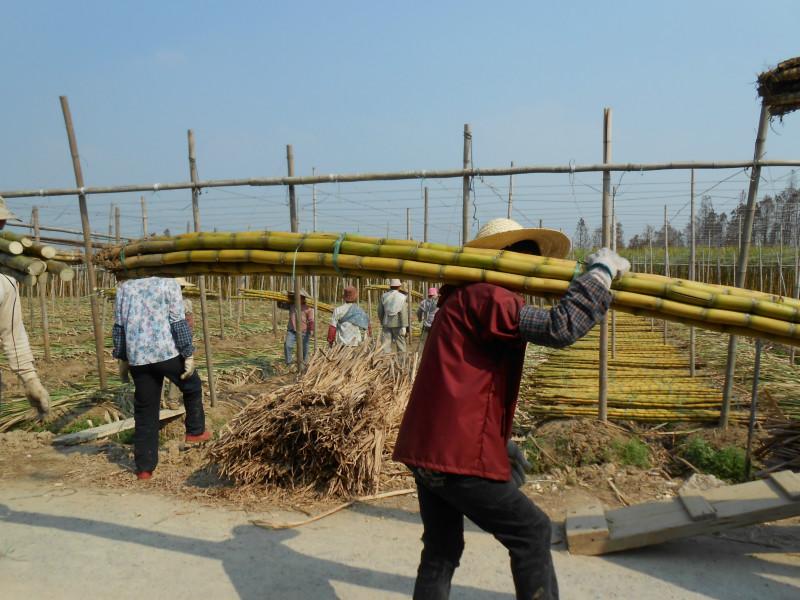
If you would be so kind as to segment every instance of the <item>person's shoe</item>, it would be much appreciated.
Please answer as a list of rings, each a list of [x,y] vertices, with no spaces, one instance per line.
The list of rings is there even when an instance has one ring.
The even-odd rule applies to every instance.
[[[185,439],[185,443],[199,443],[207,441],[211,438],[211,433],[208,429],[202,433],[196,435],[186,434]]]
[[[137,472],[137,479],[142,480],[149,480],[152,476],[152,472],[148,471]]]

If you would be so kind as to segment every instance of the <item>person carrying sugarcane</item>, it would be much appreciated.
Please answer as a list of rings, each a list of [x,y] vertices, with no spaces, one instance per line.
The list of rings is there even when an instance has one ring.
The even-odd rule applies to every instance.
[[[115,320],[112,331],[114,348],[112,355],[118,360],[120,377],[123,382],[134,379],[134,456],[137,478],[143,480],[150,479],[158,461],[158,445],[160,405],[163,382],[166,378],[181,390],[186,411],[185,426],[186,430],[185,441],[192,444],[209,440],[212,434],[206,427],[202,398],[202,383],[195,367],[192,332],[185,318],[184,305],[179,284],[174,279],[161,277],[147,277],[140,279],[124,280],[118,284],[115,302]]]
[[[430,329],[432,325],[435,315],[438,310],[438,289],[435,287],[430,287],[426,298],[420,302],[417,311],[417,317],[421,324],[421,329],[420,338],[418,346],[418,352],[422,352]]]
[[[327,339],[329,345],[333,347],[334,343],[349,346],[358,346],[365,340],[367,335],[371,336],[371,328],[368,315],[358,304],[358,289],[353,286],[346,286],[343,291],[343,297],[344,303],[334,309],[328,330]]]
[[[464,548],[463,521],[465,516],[507,547],[517,599],[558,599],[558,586],[550,552],[551,527],[549,518],[520,489],[528,463],[523,453],[510,439],[527,342],[564,348],[585,335],[606,313],[611,303],[610,282],[631,268],[628,261],[605,247],[586,258],[586,272],[573,278],[563,298],[549,310],[526,304],[521,296],[496,284],[474,283],[441,287],[439,310],[433,322],[394,449],[393,459],[409,466],[415,477],[423,529],[423,547],[414,590],[415,600],[448,599],[451,580]],[[523,228],[511,219],[496,219],[487,223],[467,246],[562,258],[571,247],[568,238],[556,230]]]
[[[3,274],[0,278],[0,337],[10,368],[22,381],[28,402],[37,412],[38,420],[44,420],[50,412],[50,399],[49,392],[42,384],[35,368],[33,355],[22,319],[22,308],[20,300],[18,282],[10,276]],[[4,228],[7,220],[18,218],[7,207],[4,199],[0,195],[0,231]]]
[[[278,302],[278,307],[289,311],[289,318],[287,326],[287,330],[284,342],[284,356],[286,365],[291,366],[295,360],[295,350],[297,342],[297,334],[298,328],[295,314],[294,291],[287,291],[288,302]],[[307,300],[310,296],[306,290],[301,289],[300,293],[301,297],[301,314],[299,330],[302,337],[303,351],[303,363],[307,362],[309,344],[311,333],[315,327],[315,310],[307,305]]]
[[[383,293],[377,307],[378,317],[382,327],[382,350],[387,353],[394,351],[405,352],[406,348],[406,336],[409,325],[407,310],[407,295],[401,288],[400,279],[390,279],[389,285],[390,289]]]

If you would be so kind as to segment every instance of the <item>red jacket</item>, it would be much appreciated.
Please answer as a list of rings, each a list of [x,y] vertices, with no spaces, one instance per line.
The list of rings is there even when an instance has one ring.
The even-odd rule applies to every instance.
[[[511,475],[506,449],[517,401],[526,344],[519,332],[519,316],[523,303],[522,297],[504,288],[483,282],[456,287],[442,287],[438,311],[427,339],[419,369],[399,432],[393,456],[395,461],[443,472],[477,476],[489,479],[507,481]]]

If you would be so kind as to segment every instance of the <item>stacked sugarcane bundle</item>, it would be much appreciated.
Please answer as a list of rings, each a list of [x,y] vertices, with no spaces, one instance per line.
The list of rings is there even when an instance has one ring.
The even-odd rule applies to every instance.
[[[44,280],[48,273],[54,273],[66,282],[74,279],[74,271],[66,264],[55,259],[57,253],[56,249],[50,246],[38,244],[29,238],[7,231],[0,231],[0,273],[12,277],[21,283],[32,285]]]
[[[116,287],[112,288],[95,288],[95,293],[101,297],[110,299],[114,299],[116,295]],[[184,297],[199,298],[200,294],[199,288],[193,287],[185,287],[180,291]],[[206,298],[219,298],[219,293],[214,290],[206,290]]]
[[[388,464],[402,413],[406,404],[414,374],[414,359],[409,355],[385,354],[373,347],[364,345],[356,348],[341,346],[317,351],[301,379],[253,401],[227,425],[220,438],[212,444],[208,455],[222,474],[240,485],[273,485],[294,491],[340,497],[376,493],[384,475],[397,466]]]
[[[783,420],[769,422],[765,427],[768,436],[755,454],[765,465],[764,473],[787,469],[800,470],[800,421],[794,420]]]
[[[240,297],[252,299],[257,299],[288,303],[291,301],[290,296],[287,292],[277,292],[266,290],[262,290],[242,288],[239,291]],[[321,312],[332,313],[334,309],[332,305],[317,301],[311,298],[307,298],[305,303]]]
[[[374,290],[384,292],[390,289],[389,285],[385,284],[371,284],[362,287],[361,289],[365,291],[370,291]],[[411,290],[411,297],[418,300],[422,300],[424,298],[423,294],[415,290]],[[401,291],[407,291],[401,288],[400,292]]]
[[[800,108],[800,57],[781,62],[772,70],[761,73],[758,78],[758,92],[765,105],[769,107],[772,115],[781,117],[786,114]]]
[[[572,261],[485,249],[451,247],[440,244],[378,238],[347,234],[265,232],[199,233],[147,239],[107,249],[97,257],[101,263],[121,277],[142,277],[156,274],[176,276],[199,273],[213,273],[235,275],[246,273],[314,274],[359,277],[394,277],[451,283],[488,282],[533,295],[550,296],[563,294],[574,277],[582,271],[582,266]],[[768,339],[787,345],[800,346],[800,301],[739,288],[712,285],[649,274],[630,273],[614,283],[614,306],[618,310],[723,332]]]

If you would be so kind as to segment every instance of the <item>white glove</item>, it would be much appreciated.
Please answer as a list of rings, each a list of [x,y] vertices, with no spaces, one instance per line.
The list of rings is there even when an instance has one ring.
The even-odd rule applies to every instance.
[[[194,373],[195,369],[195,364],[193,355],[185,358],[184,365],[184,370],[180,378],[180,379],[184,380],[190,377]]]
[[[603,247],[596,252],[589,255],[586,259],[587,270],[599,281],[607,288],[610,288],[612,280],[621,277],[630,270],[631,266],[629,261],[608,248]]]
[[[122,383],[128,383],[130,379],[129,374],[129,363],[124,360],[118,360],[118,370],[120,379]]]
[[[407,330],[407,328],[405,327],[401,327],[400,331],[400,335],[402,336],[406,336]]]
[[[50,410],[50,397],[48,391],[43,387],[37,374],[34,372],[23,377],[25,393],[30,405],[37,410],[39,419],[44,419],[48,414]]]

